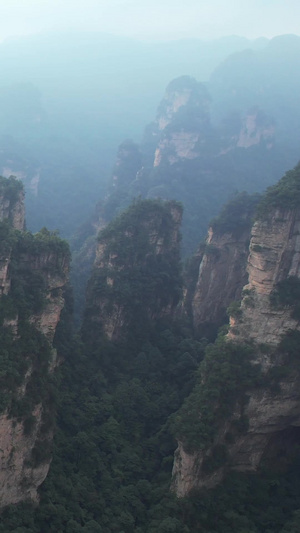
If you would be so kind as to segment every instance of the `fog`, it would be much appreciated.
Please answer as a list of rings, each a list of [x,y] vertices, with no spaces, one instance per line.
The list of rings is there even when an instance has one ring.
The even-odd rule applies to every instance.
[[[107,181],[110,175],[119,143],[125,138],[141,139],[145,126],[155,118],[157,107],[169,82],[184,73],[204,81],[208,79],[215,67],[230,54],[247,48],[262,49],[269,41],[262,39],[251,41],[244,38],[231,37],[209,42],[193,39],[160,43],[144,43],[124,37],[116,37],[101,33],[73,31],[25,36],[7,40],[0,45],[0,64],[2,79],[0,91],[0,173],[6,175],[10,173],[21,176],[25,183],[27,194],[27,221],[30,228],[36,230],[45,225],[51,228],[59,228],[64,235],[70,235],[79,224],[83,222],[93,208],[97,200],[103,198]],[[39,174],[38,186],[34,189],[29,184]]]
[[[242,35],[249,38],[264,36],[269,38],[282,33],[295,33],[299,31],[300,6],[298,0],[241,0],[213,0],[207,2],[196,0],[186,0],[184,3],[178,0],[144,0],[140,2],[136,0],[64,0],[13,0],[7,1],[1,0],[0,13],[0,39],[18,35],[26,35],[39,32],[68,30],[99,31],[146,40],[164,40],[186,38],[194,38],[209,39],[234,34]]]

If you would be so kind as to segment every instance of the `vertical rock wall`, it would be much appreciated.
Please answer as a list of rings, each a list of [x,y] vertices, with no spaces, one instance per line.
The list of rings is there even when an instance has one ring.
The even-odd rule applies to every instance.
[[[289,449],[291,438],[298,434],[297,429],[300,425],[300,376],[299,367],[291,361],[289,354],[281,345],[282,338],[291,331],[296,332],[300,330],[298,318],[293,318],[290,306],[274,306],[270,298],[276,289],[278,283],[291,277],[300,278],[300,209],[273,209],[253,226],[247,265],[249,280],[243,291],[241,307],[231,319],[231,326],[227,339],[236,343],[250,343],[254,350],[253,365],[258,365],[261,370],[261,383],[245,391],[245,403],[243,407],[243,420],[247,421],[246,428],[240,433],[235,430],[241,414],[238,402],[230,415],[219,422],[219,426],[212,443],[201,450],[189,452],[181,441],[175,454],[173,474],[173,487],[178,496],[185,496],[191,489],[203,487],[212,487],[220,481],[229,468],[243,471],[257,469],[264,455],[273,454],[273,460],[281,460],[276,455],[276,443],[280,443],[281,449]],[[212,459],[215,449],[225,449],[227,458],[222,466],[217,466],[208,473],[204,466],[207,461]],[[279,379],[272,378],[274,372],[279,374]],[[227,435],[231,435],[231,440],[227,440]],[[202,419],[199,411],[199,424]]]
[[[38,501],[37,489],[44,480],[48,472],[51,460],[51,443],[53,435],[53,427],[48,420],[52,408],[47,386],[56,364],[56,354],[52,342],[64,303],[63,288],[67,281],[69,266],[69,256],[66,244],[46,230],[34,236],[24,231],[24,195],[22,186],[15,179],[5,180],[1,177],[0,214],[2,237],[0,256],[1,320],[0,331],[2,342],[0,353],[0,367],[1,375],[7,375],[7,380],[1,384],[0,419],[0,507],[28,500]],[[10,376],[10,366],[15,373]],[[9,364],[5,355],[8,350]]]

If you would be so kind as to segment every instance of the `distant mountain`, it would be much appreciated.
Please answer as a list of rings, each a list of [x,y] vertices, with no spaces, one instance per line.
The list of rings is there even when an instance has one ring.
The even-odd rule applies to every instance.
[[[140,138],[145,124],[151,120],[164,87],[171,79],[186,73],[201,79],[207,79],[215,67],[231,53],[247,48],[260,49],[268,43],[263,40],[250,41],[239,37],[230,37],[210,42],[191,40],[157,43],[145,43],[98,33],[56,33],[7,40],[0,45],[0,64],[2,79],[0,87],[0,136],[0,149],[4,162],[0,171],[6,175],[10,169],[23,179],[26,187],[27,219],[28,226],[35,231],[44,225],[54,229],[60,229],[64,235],[69,237],[94,207],[95,198],[102,196],[117,147],[124,137]],[[8,135],[11,149],[6,150]],[[20,158],[24,160],[24,165],[20,165]],[[31,160],[29,172],[27,161]]]
[[[209,88],[213,101],[213,114],[217,120],[223,120],[229,113],[241,114],[245,108],[257,106],[273,117],[276,123],[276,138],[278,142],[283,142],[287,149],[293,150],[299,154],[300,121],[299,94],[300,86],[300,37],[293,35],[284,35],[273,38],[262,50],[247,50],[234,54],[221,63],[214,71],[209,82]]]
[[[183,231],[183,246],[185,255],[191,253],[199,241],[205,234],[207,225],[211,217],[217,214],[224,202],[237,191],[257,192],[274,183],[288,167],[296,164],[300,153],[300,114],[296,100],[300,90],[299,64],[300,60],[300,38],[288,36],[272,40],[263,50],[254,52],[250,50],[231,56],[218,67],[207,84],[200,83],[190,76],[182,76],[172,81],[167,87],[165,95],[158,108],[156,119],[146,128],[143,140],[139,147],[132,142],[121,143],[112,177],[110,193],[104,205],[104,217],[108,220],[128,204],[134,196],[152,198],[177,199],[184,204]],[[287,77],[294,69],[296,73]]]
[[[70,237],[95,207],[95,198],[103,201],[106,185],[117,146],[124,137],[139,140],[144,125],[155,117],[155,108],[161,97],[163,87],[173,78],[177,79],[186,73],[201,80],[210,79],[205,85],[208,95],[207,120],[201,125],[191,124],[196,108],[192,101],[175,113],[166,129],[157,122],[149,128],[140,146],[140,167],[144,167],[138,183],[131,184],[136,175],[128,175],[124,200],[110,197],[117,211],[127,206],[135,194],[181,199],[186,207],[184,218],[185,243],[189,239],[186,249],[191,251],[205,231],[209,218],[217,213],[222,204],[233,191],[244,189],[252,192],[274,182],[288,168],[294,165],[298,158],[300,125],[297,100],[299,92],[299,36],[281,36],[269,41],[262,39],[251,41],[236,37],[225,38],[208,43],[195,40],[150,44],[99,34],[71,34],[43,35],[5,41],[0,47],[0,65],[4,82],[0,90],[0,172],[6,176],[13,173],[22,178],[26,186],[27,224],[34,231],[45,225],[52,229],[60,229],[64,236]],[[179,146],[181,131],[193,136],[198,126],[203,131],[196,141],[201,149],[197,157],[185,156],[182,146],[176,161],[153,166],[156,152],[162,154]],[[192,194],[190,205],[184,197]]]
[[[100,200],[92,218],[83,224],[73,239],[74,260],[73,265],[73,278],[78,309],[83,307],[84,286],[95,252],[94,235],[111,219],[128,206],[134,197],[175,199],[184,203],[182,252],[186,256],[190,255],[205,236],[210,219],[218,214],[223,204],[238,191],[259,192],[275,182],[290,167],[296,164],[300,155],[299,112],[296,100],[300,91],[299,62],[299,38],[295,36],[284,36],[273,39],[264,49],[254,51],[249,50],[230,56],[214,71],[209,82],[203,85],[190,76],[181,76],[169,83],[154,120],[146,128],[142,141],[139,145],[128,138],[120,144],[105,200]]]

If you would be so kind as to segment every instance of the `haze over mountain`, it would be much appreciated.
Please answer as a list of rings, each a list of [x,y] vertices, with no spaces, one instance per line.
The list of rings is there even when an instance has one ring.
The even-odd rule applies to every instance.
[[[125,138],[130,137],[139,140],[145,125],[151,120],[164,89],[171,79],[185,72],[201,79],[207,79],[215,67],[230,53],[250,47],[257,49],[266,46],[267,40],[249,41],[243,38],[226,38],[208,43],[196,40],[148,44],[128,39],[96,33],[65,33],[33,36],[9,40],[0,45],[0,65],[3,79],[0,89],[1,172],[6,176],[16,174],[24,180],[27,193],[27,224],[35,231],[45,224],[53,229],[57,228],[68,237],[94,207],[95,201],[105,194],[104,187],[110,174],[118,144]]]

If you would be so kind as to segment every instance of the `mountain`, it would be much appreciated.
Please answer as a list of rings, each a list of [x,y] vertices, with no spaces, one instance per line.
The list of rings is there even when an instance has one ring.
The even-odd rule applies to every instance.
[[[26,192],[27,225],[34,232],[44,225],[53,230],[58,229],[69,239],[95,206],[95,198],[103,202],[107,193],[106,187],[116,150],[122,139],[132,138],[139,142],[145,125],[152,120],[164,86],[184,73],[204,82],[211,100],[208,112],[210,125],[206,142],[210,148],[202,169],[203,188],[210,177],[205,172],[213,172],[220,188],[220,197],[225,193],[223,183],[228,181],[227,194],[245,187],[252,192],[275,181],[288,168],[294,165],[297,157],[298,119],[292,110],[297,108],[296,96],[299,88],[297,54],[298,40],[297,36],[282,36],[272,40],[247,41],[241,38],[227,38],[209,43],[193,40],[151,45],[100,34],[43,35],[5,41],[0,47],[0,63],[4,81],[0,88],[0,172],[6,177],[13,173],[24,180]],[[209,217],[217,213],[223,202],[217,203],[217,190],[210,181],[214,203],[209,195],[210,213],[206,202],[200,208],[204,215],[195,215],[199,207],[191,206],[191,225],[186,218],[190,209],[186,210],[184,222],[184,240],[187,254],[193,251],[200,237],[191,233],[193,216],[204,238]],[[171,187],[158,177],[154,180],[162,187],[161,194],[166,196],[173,188],[176,200],[186,189],[181,176],[181,159],[172,165],[176,175]],[[148,169],[153,165],[155,149],[151,133],[140,143],[143,154],[142,166]],[[201,193],[198,161],[190,160],[186,173],[194,174],[197,191]],[[173,142],[178,145],[181,135],[179,127]],[[238,74],[242,71],[244,82],[239,82]],[[269,145],[270,153],[261,148]],[[182,143],[181,156],[186,149]],[[290,79],[288,86],[282,80]]]
[[[297,360],[299,336],[299,254],[298,250],[300,165],[298,165],[276,184],[268,189],[258,206],[255,222],[252,229],[247,264],[248,279],[238,300],[227,310],[231,314],[229,332],[209,349],[200,368],[199,382],[179,413],[177,429],[180,441],[175,460],[173,484],[178,495],[183,496],[196,487],[211,487],[220,481],[230,469],[241,471],[258,470],[263,462],[283,467],[299,440],[299,369]],[[208,266],[204,261],[200,269],[198,291]],[[205,299],[205,286],[202,294]],[[236,248],[239,255],[239,243]]]
[[[55,369],[58,363],[56,351],[53,346],[54,333],[64,304],[63,292],[67,279],[69,260],[68,244],[44,229],[35,235],[24,230],[24,191],[21,183],[14,178],[0,178],[0,225],[1,237],[0,260],[1,379],[0,422],[1,472],[0,507],[29,500],[38,501],[37,489],[46,477],[50,464],[55,412]]]
[[[186,71],[206,80],[216,65],[230,53],[250,47],[264,47],[268,40],[249,41],[243,38],[226,38],[208,43],[196,40],[178,41],[157,44],[146,43],[99,33],[70,32],[42,34],[20,38],[9,39],[0,44],[0,64],[2,75],[0,90],[0,174],[10,177],[9,171],[25,180],[27,223],[32,232],[45,225],[52,230],[59,229],[62,235],[69,238],[88,216],[95,205],[95,198],[99,199],[105,197],[105,189],[117,148],[122,139],[127,137],[140,138],[143,128],[153,115],[162,90],[169,80]]]
[[[227,114],[240,115],[245,108],[250,108],[255,105],[275,120],[277,142],[284,144],[286,149],[294,150],[297,155],[299,147],[297,140],[299,133],[299,113],[297,103],[297,88],[300,84],[299,65],[300,37],[292,35],[284,35],[273,38],[263,50],[253,51],[249,50],[234,54],[221,63],[211,75],[209,85],[214,103],[214,115],[221,121],[225,119]],[[292,80],[291,84],[286,82]]]
[[[72,249],[74,253],[73,272],[76,319],[82,314],[84,289],[95,254],[95,238],[97,231],[129,205],[134,197],[174,199],[183,203],[182,251],[185,258],[193,254],[200,240],[205,239],[207,227],[212,217],[217,216],[225,202],[234,197],[237,191],[260,192],[280,178],[283,173],[297,163],[299,151],[298,119],[294,120],[291,116],[297,117],[297,106],[295,98],[300,89],[298,74],[289,77],[290,83],[287,89],[285,79],[292,70],[298,71],[298,58],[299,38],[295,36],[282,36],[271,40],[261,49],[244,51],[231,56],[215,69],[208,83],[201,83],[190,76],[180,76],[169,83],[157,111],[155,119],[145,129],[143,139],[139,144],[127,138],[120,145],[105,196],[100,197],[93,216],[73,234]]]
[[[247,104],[249,108],[239,102],[239,110],[224,105],[223,111],[226,118],[217,121],[215,115],[216,102],[212,101],[209,89],[214,89],[212,83],[207,86],[188,76],[183,76],[174,80],[168,85],[165,95],[158,108],[156,119],[146,128],[143,141],[139,146],[128,140],[120,145],[116,163],[113,173],[108,196],[104,203],[104,219],[108,220],[129,203],[133,197],[141,196],[148,198],[160,197],[166,199],[176,199],[184,204],[183,231],[183,248],[185,256],[192,253],[200,239],[204,237],[210,218],[218,213],[225,201],[237,191],[259,192],[278,179],[286,169],[286,165],[291,166],[297,162],[297,132],[290,128],[291,140],[288,147],[282,139],[284,135],[283,130],[289,122],[288,115],[284,125],[277,123],[276,109],[272,108],[272,115],[266,113],[255,96]]]
[[[175,202],[163,203],[156,200],[152,201],[138,201],[118,218],[99,233],[94,268],[87,290],[87,304],[83,330],[88,326],[89,336],[96,336],[90,330],[93,323],[98,333],[102,331],[109,340],[115,341],[127,335],[129,329],[131,335],[141,335],[141,331],[147,328],[147,323],[156,321],[162,316],[171,314],[180,297],[179,246],[179,230],[182,214],[182,207]]]

